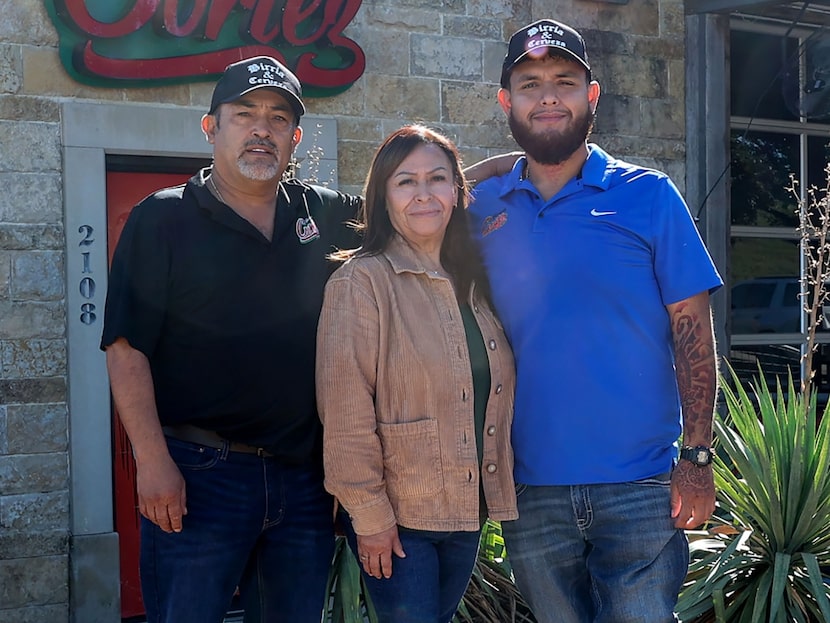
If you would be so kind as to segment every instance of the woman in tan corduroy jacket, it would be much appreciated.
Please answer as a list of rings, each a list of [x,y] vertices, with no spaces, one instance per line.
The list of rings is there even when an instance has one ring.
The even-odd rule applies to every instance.
[[[513,358],[504,333],[490,306],[488,286],[481,259],[469,236],[466,213],[467,191],[456,147],[447,138],[423,126],[405,126],[388,137],[375,154],[367,180],[361,226],[365,234],[362,248],[334,255],[345,261],[328,282],[318,332],[317,365],[317,399],[323,425],[326,487],[339,501],[350,545],[360,560],[372,601],[381,623],[448,623],[456,610],[475,563],[480,528],[485,517],[506,521],[517,517],[510,438],[515,377]]]

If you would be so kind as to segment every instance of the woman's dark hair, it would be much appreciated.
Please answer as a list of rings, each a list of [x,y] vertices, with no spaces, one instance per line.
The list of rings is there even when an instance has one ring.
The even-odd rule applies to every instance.
[[[439,133],[423,125],[414,124],[404,126],[389,135],[375,153],[364,186],[364,201],[355,227],[363,233],[363,243],[359,249],[338,252],[332,255],[333,259],[344,260],[354,257],[382,254],[396,233],[386,210],[387,196],[387,182],[403,161],[420,145],[435,145],[443,151],[451,164],[453,180],[458,189],[456,203],[451,213],[440,251],[441,264],[454,280],[457,298],[466,300],[473,280],[477,285],[477,294],[490,301],[489,285],[479,250],[471,239],[466,208],[469,200],[469,193],[458,150],[451,140]]]

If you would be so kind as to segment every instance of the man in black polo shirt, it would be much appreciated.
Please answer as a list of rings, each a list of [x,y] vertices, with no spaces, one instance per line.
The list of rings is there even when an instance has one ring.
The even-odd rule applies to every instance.
[[[361,199],[294,181],[280,181],[302,132],[298,122],[305,111],[297,78],[274,58],[257,56],[228,66],[215,87],[209,113],[202,118],[202,129],[214,149],[214,163],[181,186],[161,190],[135,206],[123,231],[112,264],[101,347],[105,349],[114,402],[134,449],[141,515],[141,572],[143,597],[149,623],[209,623],[222,621],[238,584],[244,602],[252,603],[245,621],[319,622],[333,546],[332,501],[322,488],[320,426],[315,407],[314,376],[315,335],[325,282],[332,267],[325,256],[334,249],[358,247],[359,241],[346,222],[356,216]]]

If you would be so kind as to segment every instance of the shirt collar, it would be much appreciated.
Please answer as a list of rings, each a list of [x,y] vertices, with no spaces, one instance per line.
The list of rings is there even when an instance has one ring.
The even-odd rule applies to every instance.
[[[595,187],[601,190],[607,190],[610,185],[613,172],[617,169],[617,161],[594,143],[589,143],[587,147],[589,153],[581,171],[582,185]],[[536,192],[535,186],[525,177],[527,158],[523,155],[515,162],[511,171],[501,178],[503,183],[498,194],[502,197],[516,190],[525,189]]]
[[[395,233],[392,237],[383,253],[387,258],[396,274],[404,272],[423,273],[428,272],[416,255],[414,251],[406,241],[400,234]]]

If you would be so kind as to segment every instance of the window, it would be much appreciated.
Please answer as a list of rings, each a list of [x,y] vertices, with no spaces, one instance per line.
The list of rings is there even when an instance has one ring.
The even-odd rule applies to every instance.
[[[825,188],[830,149],[830,36],[818,30],[737,18],[732,24],[730,35],[731,109],[731,223],[730,232],[731,272],[730,359],[737,371],[748,378],[756,374],[759,362],[767,375],[793,373],[795,383],[799,383],[801,352],[805,339],[806,318],[803,309],[800,278],[805,266],[798,229],[798,199],[793,192],[794,188],[802,200],[811,186]],[[830,331],[820,333],[818,339],[828,345],[821,348],[814,359],[819,373],[827,363],[824,353],[830,354]]]

